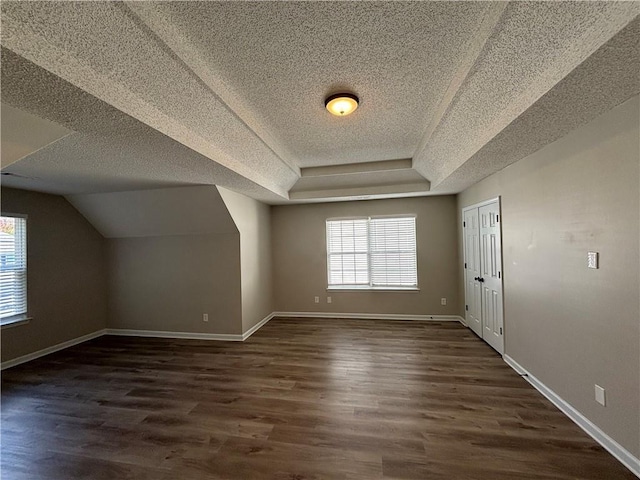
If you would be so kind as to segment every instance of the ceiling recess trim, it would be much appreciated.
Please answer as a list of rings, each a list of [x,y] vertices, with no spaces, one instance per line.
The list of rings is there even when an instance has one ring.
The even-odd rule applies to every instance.
[[[301,177],[315,177],[367,173],[412,169],[412,159],[397,159],[395,160],[390,160],[349,164],[332,165],[302,168],[301,173]]]
[[[324,200],[350,198],[362,196],[372,197],[379,196],[387,198],[391,195],[398,194],[396,195],[407,196],[406,194],[414,194],[417,196],[424,195],[429,192],[429,181],[415,183],[371,186],[353,187],[334,189],[313,190],[290,192],[290,200],[307,200],[320,199]]]

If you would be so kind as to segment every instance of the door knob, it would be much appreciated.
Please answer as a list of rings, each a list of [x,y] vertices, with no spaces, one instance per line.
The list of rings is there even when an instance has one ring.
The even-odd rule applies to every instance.
[[[476,281],[480,281],[480,277],[474,277],[475,282]]]
[[[484,278],[480,277],[478,279],[479,282],[484,282],[485,281]]]

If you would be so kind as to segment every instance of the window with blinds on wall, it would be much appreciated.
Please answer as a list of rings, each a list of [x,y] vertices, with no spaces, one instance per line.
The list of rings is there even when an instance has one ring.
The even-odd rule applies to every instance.
[[[377,288],[398,289],[417,288],[417,258],[415,220],[415,216],[404,216],[400,217],[379,217],[326,220],[327,244],[328,287]]]
[[[27,314],[27,299],[26,266],[27,258],[26,231],[26,218],[2,215],[0,219],[0,323],[10,320],[13,316]]]

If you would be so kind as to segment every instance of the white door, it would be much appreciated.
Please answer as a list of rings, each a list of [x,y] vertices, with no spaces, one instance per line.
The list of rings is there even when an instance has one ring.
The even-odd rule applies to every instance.
[[[500,206],[496,202],[479,208],[480,226],[480,280],[482,292],[482,338],[500,353],[504,352],[502,302],[502,251],[500,239]]]
[[[502,354],[504,350],[502,279],[502,264],[500,214],[500,205],[498,200],[476,207],[468,207],[463,212],[465,279],[466,321],[470,328],[497,351]]]
[[[478,209],[476,208],[470,210],[464,211],[463,223],[464,239],[465,295],[465,319],[467,324],[476,334],[482,338],[481,303],[481,285],[479,281],[480,273],[480,251]]]

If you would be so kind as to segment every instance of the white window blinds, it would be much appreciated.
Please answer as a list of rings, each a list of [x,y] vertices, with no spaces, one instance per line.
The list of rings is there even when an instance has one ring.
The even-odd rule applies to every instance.
[[[26,280],[26,218],[4,216],[0,218],[0,319],[26,313],[27,309]]]
[[[329,286],[337,286],[362,288],[364,287],[413,288],[417,287],[417,263],[415,217],[391,217],[327,220],[327,250],[328,282]]]
[[[402,218],[372,218],[369,223],[371,285],[376,286],[417,286],[416,249],[415,218],[410,217]]]
[[[368,236],[368,219],[355,219],[352,220],[327,221],[328,269],[329,285],[369,285]]]

